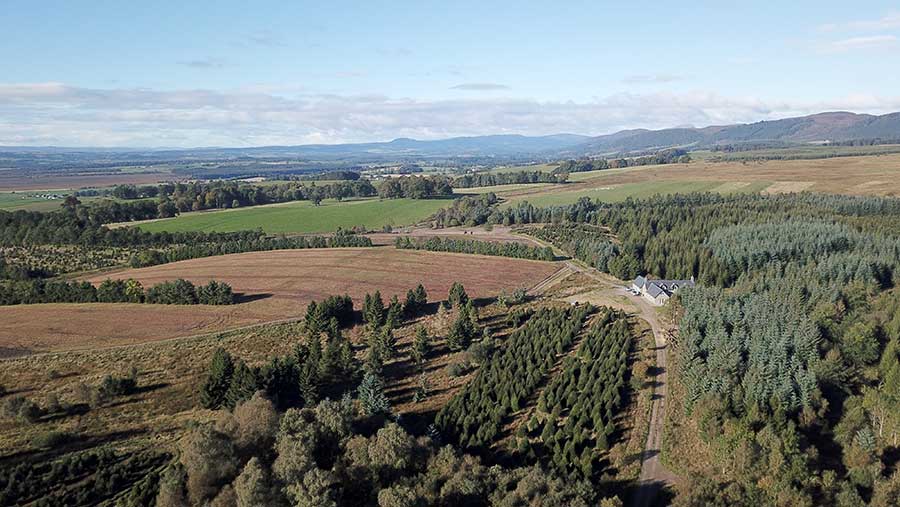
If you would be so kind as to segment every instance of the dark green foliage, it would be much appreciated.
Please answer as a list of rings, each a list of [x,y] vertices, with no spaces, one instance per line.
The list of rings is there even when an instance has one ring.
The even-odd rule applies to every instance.
[[[619,249],[607,234],[603,230],[584,224],[572,224],[560,225],[547,225],[541,228],[530,228],[524,230],[530,235],[547,242],[551,243],[569,254],[601,271],[610,272],[610,262],[620,254]]]
[[[250,398],[258,391],[262,391],[280,409],[312,404],[325,397],[338,397],[351,389],[357,383],[359,366],[350,344],[337,327],[337,318],[332,318],[323,336],[321,332],[310,336],[289,355],[273,358],[267,363],[258,367],[252,367],[239,360],[235,361],[228,352],[218,348],[214,354],[206,380],[201,388],[201,403],[204,407],[214,409],[225,407],[231,408]]]
[[[125,280],[105,280],[96,288],[88,282],[47,281],[39,279],[27,281],[13,281],[0,283],[0,305],[51,303],[92,303],[97,302],[112,303],[119,302],[190,305],[195,304],[209,304],[213,305],[232,304],[235,298],[230,285],[222,282],[210,281],[207,285],[197,288],[191,282],[181,279],[169,282],[162,282],[145,292],[139,282],[131,279]]]
[[[440,176],[431,177],[415,176],[392,178],[385,179],[379,186],[378,191],[379,197],[390,199],[401,198],[422,199],[442,197],[452,197],[453,193],[452,188],[448,179]]]
[[[216,409],[225,405],[226,401],[226,396],[229,389],[234,371],[234,362],[230,354],[222,348],[217,348],[213,355],[207,378],[201,389],[201,403],[204,408]]]
[[[609,447],[614,427],[613,420],[604,417],[606,413],[617,414],[622,408],[628,354],[631,348],[631,333],[625,314],[608,308],[592,327],[575,355],[568,357],[563,363],[561,370],[543,390],[538,402],[539,413],[543,412],[544,425],[541,431],[534,431],[534,436],[540,436],[543,446],[537,450],[539,455],[562,473],[573,474],[589,479],[597,472],[596,462]],[[579,455],[579,459],[572,459],[571,454]]]
[[[493,206],[500,201],[492,191],[488,193],[475,196],[469,196],[454,200],[450,206],[437,211],[431,218],[433,226],[439,228],[461,226],[459,225],[472,226],[482,224],[487,222],[493,211]]]
[[[135,500],[139,493],[138,488],[131,485],[156,477],[154,469],[167,460],[168,456],[149,453],[145,454],[119,455],[106,448],[66,454],[60,458],[40,463],[12,463],[0,469],[0,505],[34,505],[38,507],[48,507],[62,505],[75,507],[97,505],[121,493],[125,493],[123,499]],[[56,432],[47,432],[36,437],[34,443],[38,448],[57,448],[72,440],[72,435]],[[144,484],[145,498],[153,499],[156,490],[149,484]],[[125,501],[124,506],[151,505],[153,503],[129,503]]]
[[[664,150],[652,155],[630,158],[569,160],[560,164],[555,171],[565,173],[582,172],[651,165],[655,165],[679,163],[687,163],[691,161],[691,157],[685,150],[679,149],[672,149],[668,150]]]
[[[324,331],[326,327],[332,319],[336,320],[339,326],[347,326],[353,323],[355,317],[352,299],[347,295],[342,296],[330,296],[319,302],[313,301],[308,305],[305,320],[307,331],[311,333]]]
[[[552,173],[537,171],[517,171],[519,172],[496,173],[473,173],[458,177],[452,181],[453,188],[465,188],[519,184],[548,183],[564,183],[568,178],[568,174],[562,171]]]
[[[458,282],[454,282],[449,290],[448,299],[449,304],[454,308],[459,308],[467,304],[469,300],[469,298],[462,284]]]
[[[198,300],[195,286],[189,281],[182,279],[178,279],[170,282],[162,282],[150,288],[146,294],[146,302],[156,304],[185,304],[183,305],[197,304]]]
[[[411,356],[417,365],[422,365],[431,350],[431,340],[424,326],[419,325],[416,329],[416,332],[411,351]]]
[[[234,303],[234,295],[231,286],[225,283],[212,280],[207,284],[197,288],[197,299],[199,304],[212,305],[229,305]]]
[[[500,429],[503,418],[516,409],[519,400],[523,400],[537,387],[556,360],[556,354],[563,353],[572,345],[584,319],[591,309],[585,307],[568,309],[543,309],[538,311],[525,326],[513,333],[507,340],[504,347],[496,353],[493,359],[482,366],[473,380],[468,383],[462,391],[451,399],[436,416],[435,423],[449,437],[464,447],[478,447],[490,445]]]
[[[551,261],[555,259],[552,249],[548,247],[536,247],[514,242],[495,242],[435,237],[424,240],[415,240],[404,235],[395,239],[395,247],[401,249],[409,249],[433,251],[465,253],[494,256],[501,256],[536,260]]]
[[[376,291],[373,295],[366,294],[363,307],[362,309],[364,321],[374,327],[379,327],[384,324],[385,312],[385,306],[380,291]]]
[[[427,294],[423,285],[419,284],[414,290],[410,289],[407,293],[403,306],[404,311],[406,315],[412,317],[416,316],[424,310],[427,303]]]
[[[446,341],[449,349],[453,351],[457,351],[467,348],[473,339],[478,336],[478,331],[476,325],[474,324],[470,315],[463,307],[457,314],[448,332]]]

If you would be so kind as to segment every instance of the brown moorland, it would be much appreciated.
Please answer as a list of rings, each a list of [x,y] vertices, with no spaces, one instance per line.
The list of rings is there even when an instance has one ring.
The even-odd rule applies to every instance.
[[[444,298],[453,282],[462,282],[472,297],[494,297],[500,290],[533,286],[561,267],[555,263],[462,254],[401,250],[385,247],[258,252],[211,257],[92,276],[89,280],[97,284],[107,278],[135,278],[147,286],[181,277],[201,284],[213,279],[229,283],[246,301],[228,307],[119,304],[66,304],[10,306],[0,308],[0,355],[21,355],[29,353],[118,346],[226,330],[256,324],[300,317],[308,302],[336,294],[350,294],[358,305],[366,293],[380,290],[385,300],[396,294],[403,299],[407,290],[422,282],[433,301]]]
[[[704,181],[740,183],[762,182],[771,184],[767,192],[796,192],[803,191],[857,195],[900,196],[900,154],[888,154],[851,157],[840,157],[821,159],[716,162],[698,160],[690,163],[646,166],[579,173],[572,173],[570,182],[564,185],[516,188],[509,191],[499,191],[498,195],[508,199],[522,200],[534,196],[591,189],[621,184],[666,181]]]

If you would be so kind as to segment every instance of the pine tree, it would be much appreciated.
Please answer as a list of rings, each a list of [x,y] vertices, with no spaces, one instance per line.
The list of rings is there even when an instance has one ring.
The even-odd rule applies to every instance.
[[[226,395],[231,383],[234,370],[234,363],[230,354],[222,348],[219,348],[214,352],[206,382],[201,389],[201,403],[205,408],[214,409],[220,408],[226,402]]]
[[[371,372],[366,372],[363,377],[362,381],[358,388],[358,395],[363,410],[365,414],[371,416],[390,413],[390,405],[388,400],[384,393],[384,387],[382,379],[377,375]]]

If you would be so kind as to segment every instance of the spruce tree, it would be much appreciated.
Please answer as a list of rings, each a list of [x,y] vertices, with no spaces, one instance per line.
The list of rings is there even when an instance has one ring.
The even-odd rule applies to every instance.
[[[423,363],[431,349],[430,339],[426,330],[425,327],[420,325],[416,329],[416,333],[411,354],[414,361],[420,365]]]
[[[371,372],[366,372],[363,377],[362,381],[358,388],[358,394],[361,406],[366,415],[371,416],[390,413],[390,405],[388,400],[384,393],[384,387],[382,379],[377,375]]]
[[[230,408],[237,406],[241,402],[250,399],[258,388],[258,381],[255,372],[246,365],[243,361],[239,361],[234,369],[234,373],[231,379],[230,385],[226,393],[225,400],[225,405]]]
[[[201,402],[203,407],[211,409],[218,409],[226,402],[226,394],[230,386],[234,370],[234,363],[230,354],[222,348],[217,348],[213,355],[207,379],[201,389]]]
[[[453,307],[458,308],[466,304],[470,300],[462,284],[458,282],[454,282],[450,289],[448,296],[448,300],[452,308]]]

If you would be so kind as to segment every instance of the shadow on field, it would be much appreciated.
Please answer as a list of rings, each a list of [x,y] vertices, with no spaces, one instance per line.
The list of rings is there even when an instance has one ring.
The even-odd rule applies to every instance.
[[[246,294],[248,293],[234,293],[234,303],[237,304],[249,303],[250,302],[269,298],[274,295],[270,293]]]
[[[95,435],[73,435],[69,442],[49,449],[33,449],[0,456],[0,467],[28,461],[33,462],[44,462],[51,461],[67,453],[80,451],[108,443],[133,438],[146,432],[142,430],[129,430]]]

